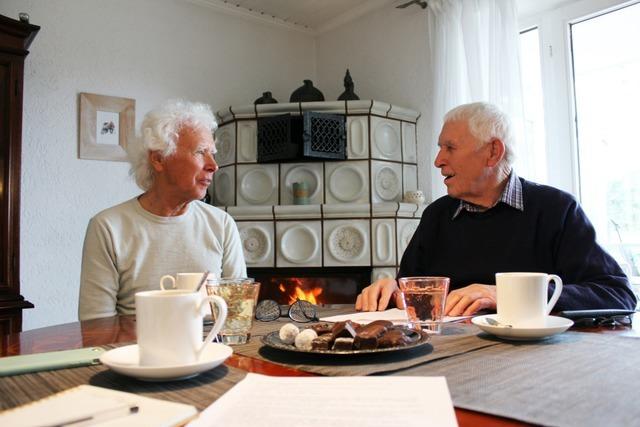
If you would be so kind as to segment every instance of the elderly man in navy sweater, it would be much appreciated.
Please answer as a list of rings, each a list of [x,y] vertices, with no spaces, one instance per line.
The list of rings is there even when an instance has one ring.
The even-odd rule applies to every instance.
[[[438,142],[439,150],[434,165],[441,170],[448,195],[436,200],[425,209],[418,227],[402,258],[398,277],[417,276],[450,276],[450,292],[446,301],[445,314],[453,316],[470,315],[482,309],[496,310],[495,272],[541,272],[560,275],[565,287],[554,309],[562,310],[615,308],[633,309],[637,302],[628,280],[615,260],[596,243],[595,230],[574,197],[558,189],[533,183],[518,177],[512,168],[514,138],[509,118],[495,106],[487,103],[473,103],[459,106],[446,114]],[[367,311],[384,310],[393,298],[397,307],[404,306],[394,279],[381,279],[364,289],[356,300],[356,309]]]

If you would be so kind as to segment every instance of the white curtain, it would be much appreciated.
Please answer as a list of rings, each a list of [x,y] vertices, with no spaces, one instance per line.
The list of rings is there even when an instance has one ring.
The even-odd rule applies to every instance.
[[[447,193],[439,169],[432,167],[437,151],[437,142],[444,114],[453,107],[466,103],[481,101],[494,103],[509,114],[515,126],[517,141],[523,141],[523,112],[519,62],[519,33],[516,0],[429,0],[427,8],[432,87],[432,107],[430,145],[430,159],[432,200]],[[529,172],[522,151],[516,146],[516,172],[525,178]]]

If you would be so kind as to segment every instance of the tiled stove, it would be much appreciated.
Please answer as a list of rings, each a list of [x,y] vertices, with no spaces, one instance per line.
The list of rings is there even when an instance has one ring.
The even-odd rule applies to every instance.
[[[216,159],[220,167],[215,176],[210,191],[214,205],[227,210],[237,222],[248,268],[302,268],[371,267],[371,281],[383,277],[395,277],[402,254],[418,224],[424,206],[401,202],[404,191],[417,189],[416,122],[419,116],[418,112],[377,101],[351,101],[269,104],[229,108],[218,112],[220,126],[216,134],[218,152]],[[286,114],[301,115],[305,110],[346,115],[347,160],[316,160],[291,163],[257,163],[257,118]],[[293,205],[293,183],[305,181],[309,188],[310,205]]]

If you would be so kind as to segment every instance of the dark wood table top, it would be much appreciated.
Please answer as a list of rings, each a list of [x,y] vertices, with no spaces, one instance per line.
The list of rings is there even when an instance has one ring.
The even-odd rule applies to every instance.
[[[113,317],[71,323],[36,329],[15,334],[4,335],[0,342],[0,356],[20,355],[44,352],[131,342],[135,341],[136,337],[135,328],[135,316],[117,316]],[[309,376],[313,374],[245,356],[233,354],[224,364],[246,371],[275,376]],[[522,426],[527,424],[518,421],[467,410],[456,408],[455,412],[460,426],[476,426],[481,425],[504,426]],[[579,330],[596,333],[640,336],[640,328],[636,325],[629,327],[597,327]]]

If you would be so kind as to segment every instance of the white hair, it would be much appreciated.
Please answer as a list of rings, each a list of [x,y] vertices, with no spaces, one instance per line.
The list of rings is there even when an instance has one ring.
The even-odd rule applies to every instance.
[[[464,104],[454,108],[445,114],[444,118],[444,122],[463,120],[467,122],[470,131],[473,136],[485,144],[494,139],[499,139],[505,144],[505,154],[504,159],[507,164],[511,165],[515,159],[515,138],[511,122],[507,114],[502,111],[496,106],[492,104],[483,102]]]
[[[130,175],[134,176],[138,186],[145,191],[151,187],[155,178],[154,171],[149,159],[149,151],[161,151],[164,158],[176,152],[178,136],[181,130],[185,127],[196,129],[207,129],[213,133],[217,128],[217,123],[210,107],[206,104],[186,101],[179,99],[167,101],[157,108],[148,112],[145,116],[140,127],[140,134],[129,150],[129,157],[131,164]]]

